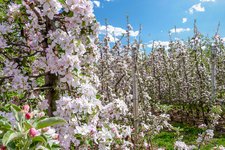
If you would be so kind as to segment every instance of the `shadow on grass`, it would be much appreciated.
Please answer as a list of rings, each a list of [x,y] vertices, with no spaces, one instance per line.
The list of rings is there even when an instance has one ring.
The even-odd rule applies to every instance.
[[[152,141],[153,141],[153,145],[154,145],[157,147],[164,148],[167,150],[173,150],[174,148],[174,144],[178,137],[177,133],[174,131],[162,131],[162,132],[154,137]],[[203,130],[196,127],[185,124],[179,123],[173,123],[172,125],[175,127],[179,127],[180,129],[180,135],[184,136],[182,141],[189,145],[197,144],[196,143],[196,139],[198,138],[198,134],[202,132]],[[201,149],[204,150],[211,150],[213,147],[221,145],[225,146],[225,135],[222,135],[218,133],[215,133],[215,138],[210,141],[207,145],[203,145]]]

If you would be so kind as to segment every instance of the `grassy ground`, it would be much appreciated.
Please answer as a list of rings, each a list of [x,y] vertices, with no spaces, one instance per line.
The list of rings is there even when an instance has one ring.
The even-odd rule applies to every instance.
[[[162,131],[159,135],[155,136],[153,140],[153,144],[157,147],[164,148],[167,150],[173,150],[174,148],[174,143],[176,140],[178,136],[175,131]],[[196,144],[196,140],[198,136],[199,133],[201,133],[201,129],[195,128],[197,127],[192,127],[188,125],[181,124],[175,123],[177,124],[173,124],[173,126],[178,127],[180,127],[181,133],[180,131],[180,135],[183,135],[183,142],[184,142],[189,145]],[[201,149],[202,150],[210,150],[214,147],[220,145],[221,145],[225,146],[225,135],[222,135],[218,133],[215,133],[215,138],[210,141],[207,145],[203,145]]]

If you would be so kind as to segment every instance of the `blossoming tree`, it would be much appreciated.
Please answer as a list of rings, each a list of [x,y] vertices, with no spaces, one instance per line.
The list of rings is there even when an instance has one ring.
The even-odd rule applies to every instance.
[[[94,73],[94,65],[98,57],[96,42],[97,40],[97,30],[98,26],[93,13],[92,2],[88,0],[65,0],[60,1],[56,0],[23,0],[12,2],[8,1],[5,5],[9,5],[0,26],[0,53],[1,69],[0,76],[2,99],[7,102],[12,99],[14,103],[21,103],[21,100],[28,99],[29,104],[33,100],[35,105],[38,101],[39,108],[43,110],[47,109],[49,116],[55,115],[63,118],[69,123],[62,126],[58,126],[57,129],[61,146],[66,149],[74,148],[79,149],[91,148],[96,149],[110,149],[110,147],[120,147],[125,148],[133,146],[127,140],[131,133],[130,127],[122,124],[113,124],[117,120],[121,120],[121,116],[125,115],[127,111],[127,107],[123,101],[117,100],[104,106],[101,103],[96,88],[99,84],[98,79]],[[9,94],[13,93],[13,97]]]

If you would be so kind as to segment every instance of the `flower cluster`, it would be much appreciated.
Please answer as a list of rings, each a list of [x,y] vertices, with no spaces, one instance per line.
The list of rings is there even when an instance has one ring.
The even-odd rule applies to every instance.
[[[39,100],[38,107],[42,110],[48,109],[49,114],[64,118],[69,123],[62,126],[57,126],[57,131],[60,135],[58,138],[62,147],[66,149],[73,147],[81,149],[99,147],[99,149],[109,149],[115,146],[124,148],[133,146],[126,139],[130,138],[131,134],[131,128],[123,123],[113,123],[115,119],[121,120],[122,115],[126,115],[128,109],[123,101],[117,100],[104,106],[101,102],[96,88],[99,84],[98,78],[95,74],[95,64],[99,56],[98,55],[96,43],[97,41],[97,32],[98,24],[93,13],[93,5],[91,1],[87,0],[68,0],[64,1],[52,0],[41,0],[35,1],[27,0],[23,0],[22,4],[10,3],[5,22],[1,24],[0,29],[0,47],[3,53],[4,64],[1,69],[2,70],[3,86],[0,90],[6,92],[14,91],[25,97],[32,95],[32,99]],[[40,131],[32,127],[29,132],[32,137],[35,137],[47,129]],[[35,116],[28,111],[24,114],[25,119],[30,120]],[[52,129],[48,129],[45,133],[52,133]],[[8,51],[13,51],[12,55]]]
[[[126,109],[120,107],[120,105],[124,105],[122,101],[117,100],[117,103],[109,104],[105,106],[102,106],[101,102],[97,99],[92,96],[92,100],[89,94],[97,94],[92,92],[93,93],[87,93],[78,98],[74,99],[68,96],[64,97],[57,101],[57,110],[54,114],[61,117],[66,119],[69,122],[63,126],[58,128],[60,135],[64,135],[60,139],[62,145],[65,149],[69,149],[72,142],[75,147],[83,148],[85,147],[87,148],[91,146],[84,142],[84,140],[92,141],[93,145],[97,145],[101,149],[109,149],[114,145],[115,139],[122,141],[131,136],[131,130],[129,126],[119,125],[115,124],[111,122],[113,118],[107,116],[114,113],[105,112],[108,105],[113,106],[113,108],[118,111],[115,114],[121,115],[125,113]],[[124,140],[123,144],[122,147],[126,142]]]
[[[193,150],[197,148],[193,145],[189,146],[184,143],[185,142],[180,141],[176,141],[174,145],[174,149],[177,150]]]
[[[21,110],[21,108],[13,104],[8,106],[11,112],[13,113],[1,112],[0,111],[1,126],[0,139],[0,143],[1,147],[7,149],[11,149],[15,148],[22,149],[45,148],[50,148],[54,147],[59,150],[59,134],[57,134],[55,129],[50,126],[55,125],[62,123],[65,123],[65,120],[56,117],[52,118],[48,118],[46,117],[44,112],[41,112],[37,110],[31,111],[29,105],[24,105]]]

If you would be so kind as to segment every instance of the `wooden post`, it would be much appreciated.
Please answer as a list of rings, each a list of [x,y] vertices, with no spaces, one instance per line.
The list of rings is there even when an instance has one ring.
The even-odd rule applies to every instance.
[[[138,50],[136,46],[132,48],[133,58],[133,106],[134,122],[134,127],[135,131],[134,138],[134,149],[137,149],[137,145],[135,144],[137,144],[138,136],[138,91],[137,87],[138,89],[137,74],[137,50]]]
[[[212,91],[211,100],[214,101],[216,97],[216,56],[217,48],[216,46],[212,46],[211,55],[211,77]]]

